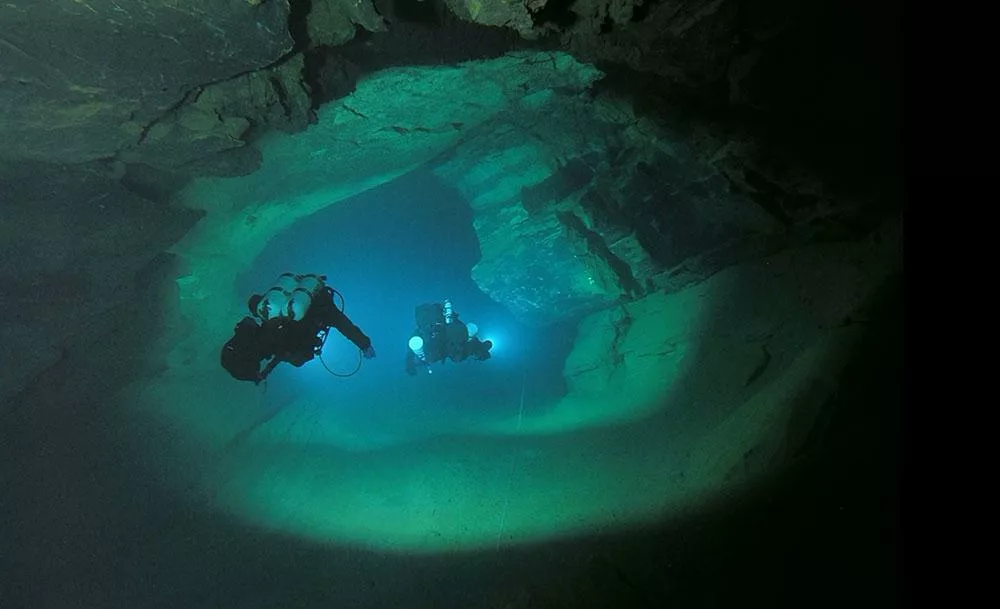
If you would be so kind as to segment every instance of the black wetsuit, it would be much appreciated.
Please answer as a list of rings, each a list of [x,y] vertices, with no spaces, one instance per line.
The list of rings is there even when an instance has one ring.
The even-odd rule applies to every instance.
[[[418,358],[411,349],[407,349],[406,372],[414,375],[418,366],[426,366],[449,358],[454,362],[461,362],[471,356],[481,361],[490,358],[492,343],[480,341],[477,337],[469,338],[467,325],[454,315],[451,323],[446,323],[443,305],[438,303],[420,305],[416,307],[415,314],[417,325],[414,335],[420,337],[423,341],[424,359]]]
[[[286,362],[298,367],[311,360],[321,349],[323,338],[322,333],[333,327],[365,353],[369,353],[372,341],[335,304],[333,299],[334,291],[328,285],[315,294],[309,307],[302,319],[298,321],[282,317],[264,320],[260,323],[252,317],[244,317],[236,326],[233,338],[228,341],[222,350],[222,365],[237,380],[249,380],[258,383],[264,380],[279,363]],[[261,371],[260,365],[263,360],[270,360]]]

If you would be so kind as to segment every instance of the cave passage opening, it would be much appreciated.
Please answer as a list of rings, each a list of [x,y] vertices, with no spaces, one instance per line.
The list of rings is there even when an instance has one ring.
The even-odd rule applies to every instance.
[[[261,293],[281,272],[320,273],[343,295],[346,314],[372,339],[378,357],[362,362],[357,374],[343,379],[329,373],[350,374],[360,362],[357,348],[334,330],[326,342],[322,361],[316,359],[299,368],[283,365],[274,372],[267,386],[270,401],[277,404],[301,398],[328,406],[325,415],[337,418],[337,424],[377,437],[410,437],[448,433],[475,433],[477,423],[509,418],[519,406],[522,389],[529,408],[536,413],[564,395],[563,363],[572,346],[576,331],[574,322],[538,327],[517,318],[479,289],[469,273],[480,257],[471,208],[459,193],[440,182],[428,169],[418,169],[395,180],[328,207],[297,222],[271,239],[249,269],[236,279],[241,294]],[[425,302],[440,302],[449,297],[463,320],[477,324],[481,338],[494,341],[493,357],[486,362],[440,363],[412,377],[404,372],[407,342],[414,329],[414,307]]]

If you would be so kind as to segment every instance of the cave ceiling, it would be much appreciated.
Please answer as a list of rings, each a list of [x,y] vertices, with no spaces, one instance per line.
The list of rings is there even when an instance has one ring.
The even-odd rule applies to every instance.
[[[249,261],[211,254],[261,242],[300,216],[422,165],[465,195],[473,208],[484,258],[472,273],[484,291],[526,319],[555,304],[570,318],[657,290],[681,289],[741,259],[779,248],[788,227],[824,221],[829,232],[862,230],[873,194],[843,178],[886,169],[892,136],[858,145],[874,124],[894,135],[895,99],[888,85],[877,94],[851,95],[851,86],[886,80],[895,59],[871,59],[872,40],[893,40],[889,18],[858,20],[843,10],[811,11],[792,1],[684,0],[429,0],[409,2],[384,0],[9,0],[0,5],[0,196],[5,212],[1,228],[3,306],[27,311],[2,326],[4,348],[21,345],[3,371],[1,397],[61,360],[80,332],[57,323],[59,306],[28,308],[55,282],[65,293],[60,301],[94,314],[92,333],[100,333],[99,316],[127,297],[141,274],[169,251],[187,257],[179,284],[182,297],[197,298],[208,281],[242,270]],[[527,241],[546,243],[549,272],[509,274],[511,254]],[[243,178],[253,195],[198,200],[199,182]],[[336,164],[340,183],[322,203],[308,197],[325,187],[313,181],[326,164]],[[851,44],[815,34],[852,25]],[[315,146],[315,156],[281,145],[282,136]],[[667,215],[654,204],[665,196],[680,202]],[[846,157],[855,165],[828,172]],[[670,238],[663,226],[683,227]],[[234,243],[232,225],[245,229]]]

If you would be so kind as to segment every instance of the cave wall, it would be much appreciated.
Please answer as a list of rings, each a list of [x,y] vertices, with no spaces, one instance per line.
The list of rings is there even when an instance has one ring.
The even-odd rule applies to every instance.
[[[472,208],[483,257],[472,272],[481,288],[527,323],[540,325],[572,320],[620,301],[638,298],[654,290],[677,288],[670,274],[689,259],[733,244],[749,235],[766,235],[780,230],[780,222],[733,185],[710,160],[699,157],[684,136],[636,115],[629,102],[594,93],[596,78],[584,88],[547,90],[527,96],[517,105],[476,130],[435,165],[435,173],[466,196]],[[724,265],[721,257],[716,265],[701,265],[701,280]]]
[[[752,4],[735,0],[646,2],[592,0],[569,3],[428,2],[408,8],[386,1],[141,3],[129,8],[113,2],[14,2],[0,6],[1,100],[9,110],[0,124],[2,201],[16,210],[4,224],[7,251],[21,252],[12,284],[53,272],[44,247],[26,251],[21,227],[57,225],[91,213],[89,188],[75,195],[69,184],[51,200],[66,209],[34,215],[22,190],[35,176],[21,164],[35,158],[46,164],[36,175],[99,175],[109,182],[93,195],[134,200],[137,207],[183,216],[166,203],[191,176],[248,176],[250,181],[228,193],[181,197],[181,205],[208,214],[182,249],[209,266],[181,279],[182,292],[201,299],[231,268],[207,275],[218,250],[238,251],[324,203],[307,194],[337,198],[392,177],[376,162],[363,166],[350,158],[387,158],[418,139],[439,141],[421,160],[457,145],[449,157],[434,160],[441,176],[467,193],[475,208],[483,201],[455,171],[473,169],[468,158],[494,147],[511,146],[508,159],[497,158],[491,179],[476,185],[507,199],[479,212],[478,226],[486,254],[476,273],[484,287],[521,316],[546,323],[557,308],[569,318],[655,290],[679,290],[741,260],[765,255],[788,244],[774,222],[784,227],[818,222],[841,237],[857,236],[873,226],[865,214],[895,197],[892,192],[843,188],[843,175],[892,177],[895,93],[894,4],[874,12],[863,23],[826,2],[805,8],[782,0]],[[542,48],[561,47],[600,64],[603,76],[585,87],[535,86],[505,116],[465,116],[449,107],[424,123],[411,117],[436,110],[425,105],[371,121],[342,101],[379,62],[399,65],[408,54],[389,40],[413,42],[416,62],[448,61],[467,52],[495,54],[514,43],[504,30]],[[46,329],[19,322],[3,328],[9,337],[48,336],[27,348],[10,374],[27,379],[54,359],[65,334],[57,323]],[[271,133],[314,133],[317,157],[267,143]],[[336,154],[345,158],[335,188],[304,178]],[[317,126],[317,104],[332,99],[340,118],[328,131]],[[127,215],[106,217],[106,236],[133,230]],[[281,179],[261,170],[267,154],[294,169]],[[522,260],[543,250],[548,266],[528,271]],[[265,202],[292,191],[298,210]],[[90,255],[77,231],[67,242],[79,245],[80,260]],[[830,159],[845,162],[839,173],[827,180]],[[150,251],[137,245],[136,260],[146,260]],[[163,234],[179,237],[168,219]],[[38,233],[51,243],[54,230]]]
[[[114,156],[122,149],[140,145],[148,135],[148,128],[169,110],[184,103],[196,88],[271,64],[292,50],[292,41],[287,28],[289,9],[285,0],[260,3],[220,0],[120,3],[110,0],[88,0],[84,2],[40,2],[32,0],[16,0],[0,5],[0,45],[4,70],[0,83],[0,103],[6,109],[0,135],[5,144],[0,156],[10,159],[28,158],[41,161],[75,163]]]
[[[151,530],[144,511],[110,501],[139,450],[108,453],[95,437],[121,435],[121,422],[104,398],[117,393],[134,419],[129,441],[155,447],[148,472],[169,459],[168,445],[197,458],[171,463],[184,483],[197,478],[217,447],[254,420],[255,393],[220,383],[214,348],[241,310],[244,295],[231,293],[231,278],[267,237],[302,215],[428,161],[446,178],[469,193],[487,249],[481,276],[502,274],[500,262],[527,259],[547,238],[567,275],[600,279],[600,290],[584,284],[576,316],[626,296],[636,299],[588,316],[566,371],[577,399],[534,426],[542,434],[583,413],[593,417],[635,414],[598,408],[683,354],[655,323],[672,304],[665,292],[690,296],[752,268],[800,298],[814,342],[803,349],[787,327],[737,328],[725,339],[709,334],[720,358],[732,357],[729,406],[699,449],[706,478],[741,481],[772,466],[803,446],[831,392],[832,373],[864,318],[843,316],[858,300],[850,282],[827,283],[828,277],[867,276],[870,248],[812,248],[804,260],[772,255],[801,241],[855,241],[872,227],[865,215],[897,195],[878,189],[893,173],[900,122],[892,71],[890,2],[860,16],[849,6],[827,11],[833,3],[603,0],[519,3],[458,1],[417,3],[468,21],[474,37],[477,21],[549,45],[595,62],[606,75],[591,87],[548,88],[541,72],[534,96],[508,92],[503,105],[520,111],[455,116],[439,106],[432,125],[406,118],[427,108],[400,108],[400,113],[358,116],[348,96],[369,74],[357,58],[392,46],[364,33],[401,32],[408,15],[386,9],[387,2],[315,1],[311,19],[302,2],[222,0],[121,3],[11,0],[0,6],[0,201],[0,306],[0,411],[15,442],[5,442],[3,478],[24,522],[7,560],[31,555],[30,565],[51,565],[50,550],[61,554],[59,573],[95,573],[108,562],[133,575],[122,555],[93,545],[103,533],[131,556],[149,558],[121,535],[123,520],[140,541]],[[637,233],[657,228],[643,198],[664,196],[647,178],[666,174],[671,161],[696,170],[691,184],[672,182],[670,195],[705,181],[717,189],[691,195],[689,226],[710,231],[709,217],[732,229],[721,242],[708,237],[689,247]],[[626,113],[625,119],[587,116],[588,156],[549,133],[539,142],[537,111],[554,98],[566,108]],[[479,199],[462,172],[477,169],[468,159],[488,148],[508,150],[485,175],[497,200]],[[323,50],[335,68],[324,93],[335,127],[325,131],[314,75],[314,45],[340,45]],[[168,417],[176,403],[204,404],[222,431]],[[176,506],[163,498],[154,539],[176,547]],[[421,62],[457,63],[461,52],[436,53],[434,29],[423,32]],[[77,579],[49,585],[49,598],[80,599]],[[519,307],[509,288],[526,276],[518,265],[494,293]],[[715,359],[696,380],[705,397],[714,395]],[[317,137],[298,148],[277,143],[287,132]],[[510,240],[500,229],[512,220],[532,242]],[[640,290],[630,287],[607,253],[626,263]],[[223,176],[254,176],[242,186],[218,188]],[[167,200],[194,175],[209,176],[184,190],[181,202]],[[294,169],[280,180],[267,173],[269,161]],[[383,161],[420,146],[420,152],[388,168]],[[309,167],[327,172],[327,183],[302,179]],[[399,91],[387,86],[368,99],[398,100]],[[140,484],[144,492],[167,484],[153,475]],[[40,499],[51,509],[43,519],[29,502]],[[806,409],[777,410],[775,396]],[[190,549],[178,563],[194,564],[199,552]],[[504,244],[526,250],[505,260]],[[120,477],[109,475],[108,460],[122,465]],[[302,153],[327,147],[325,160]],[[757,443],[747,439],[760,430],[770,435]],[[609,138],[625,155],[611,157]],[[678,482],[660,467],[664,485]],[[525,314],[543,301],[533,294]],[[600,237],[599,256],[587,236]],[[124,595],[118,580],[104,584]],[[556,120],[580,120],[570,111]],[[649,144],[670,142],[670,152]]]
[[[72,354],[80,355],[79,348],[111,333],[136,331],[150,335],[158,330],[151,325],[157,313],[149,312],[150,326],[139,329],[121,326],[115,310],[129,304],[135,293],[133,283],[199,220],[201,213],[192,210],[157,204],[132,193],[107,175],[70,168],[54,169],[46,164],[7,166],[0,196],[4,216],[0,226],[0,277],[6,287],[0,294],[0,306],[8,313],[0,325],[0,411],[11,403],[10,398],[26,385],[44,379],[47,372]]]

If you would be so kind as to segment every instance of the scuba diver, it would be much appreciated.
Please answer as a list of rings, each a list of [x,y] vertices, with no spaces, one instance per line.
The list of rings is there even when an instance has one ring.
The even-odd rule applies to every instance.
[[[326,284],[326,275],[283,273],[271,288],[262,295],[253,294],[247,302],[251,315],[243,318],[235,327],[233,337],[225,343],[221,353],[221,365],[236,379],[260,383],[283,361],[299,367],[320,354],[331,327],[336,329],[359,348],[366,359],[376,357],[371,341],[344,313],[334,302],[334,294],[340,294]],[[267,359],[264,368],[259,367]]]
[[[482,341],[476,336],[478,329],[474,323],[464,323],[459,318],[458,313],[454,311],[450,300],[445,299],[444,303],[421,304],[415,308],[416,330],[409,340],[406,361],[406,370],[408,374],[415,375],[418,367],[427,366],[430,373],[430,364],[441,362],[448,358],[457,363],[471,357],[482,362],[491,357],[490,350],[494,344],[490,341]]]

